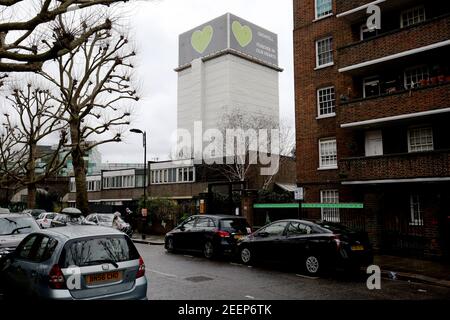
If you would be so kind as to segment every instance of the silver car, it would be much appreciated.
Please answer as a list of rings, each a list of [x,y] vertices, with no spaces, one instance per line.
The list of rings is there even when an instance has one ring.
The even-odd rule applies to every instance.
[[[93,227],[72,226],[51,229],[30,234],[20,244],[15,252],[9,256],[3,265],[2,280],[6,285],[7,295],[31,296],[37,298],[65,300],[91,300],[95,299],[114,300],[147,300],[147,280],[145,274],[145,265],[136,248],[128,236],[118,231],[110,228],[91,226]]]

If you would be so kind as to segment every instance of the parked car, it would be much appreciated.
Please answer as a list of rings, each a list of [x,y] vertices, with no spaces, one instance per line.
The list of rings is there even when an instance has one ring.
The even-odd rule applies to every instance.
[[[51,227],[51,223],[55,217],[56,217],[57,213],[50,213],[46,212],[40,214],[36,221],[38,224],[42,229],[49,228]]]
[[[0,214],[10,214],[10,210],[6,208],[0,208]]]
[[[322,223],[318,224],[307,221],[297,220],[282,220],[270,224],[260,229],[239,242],[238,247],[239,256],[242,263],[251,264],[257,261],[265,261],[294,263],[299,266],[310,275],[318,275],[323,269],[340,267],[349,268],[358,268],[363,265],[370,265],[373,260],[372,250],[367,234],[353,231],[337,224]]]
[[[56,215],[50,224],[51,228],[68,226],[69,225],[82,225],[84,221],[84,217],[81,215],[74,215],[62,214],[63,213]]]
[[[26,237],[20,244],[15,253],[9,255],[3,273],[7,296],[14,296],[18,295],[36,298],[64,300],[91,300],[95,299],[112,300],[147,299],[147,280],[145,274],[145,265],[136,248],[128,236],[114,229],[102,227],[86,227],[82,228],[73,226],[54,229],[42,230]]]
[[[185,251],[195,251],[202,252],[206,258],[211,259],[222,254],[235,254],[237,241],[252,232],[245,218],[234,216],[224,216],[202,215],[200,216],[193,216],[184,221],[183,223],[167,234],[165,238],[165,247],[168,252]]]
[[[34,219],[30,215],[22,214],[2,214],[0,217],[0,261],[7,255],[15,250],[21,241],[29,234],[36,231],[40,230],[39,226]]]
[[[40,209],[25,209],[27,210],[23,210],[22,213],[29,214],[35,218],[36,220],[39,216],[39,215],[45,212],[46,212],[46,210]]]
[[[125,233],[129,236],[132,237],[133,233],[131,226],[120,218],[121,217],[117,217],[118,221],[116,227],[113,223],[114,218],[114,214],[112,212],[111,214],[105,213],[94,213],[87,216],[84,221],[83,224],[90,225],[94,225],[107,227],[114,228]]]

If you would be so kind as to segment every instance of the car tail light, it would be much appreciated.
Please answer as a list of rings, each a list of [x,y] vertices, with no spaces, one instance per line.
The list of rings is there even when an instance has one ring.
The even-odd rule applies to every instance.
[[[145,264],[141,256],[139,259],[139,267],[138,271],[136,275],[136,279],[140,278],[145,276]]]
[[[65,289],[66,287],[65,279],[61,269],[58,265],[54,265],[50,271],[49,276],[49,284],[50,288],[55,289]]]
[[[231,236],[229,232],[220,230],[216,230],[216,234],[221,238],[229,238]]]

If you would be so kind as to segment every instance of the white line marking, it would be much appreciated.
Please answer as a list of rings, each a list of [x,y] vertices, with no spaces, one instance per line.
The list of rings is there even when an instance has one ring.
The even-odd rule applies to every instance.
[[[255,298],[255,297],[248,295],[244,297],[250,299],[254,300]]]
[[[192,258],[196,258],[194,256],[188,255],[184,255],[184,257]]]
[[[168,277],[175,278],[179,277],[176,275],[169,274],[157,271],[158,270],[146,269],[146,271],[147,271],[161,275]]]
[[[231,262],[230,265],[237,266],[242,266],[240,267],[245,266],[243,264],[233,263]]]
[[[311,280],[316,280],[320,278],[318,277],[312,277],[304,275],[298,274],[295,275],[298,277],[299,277]]]

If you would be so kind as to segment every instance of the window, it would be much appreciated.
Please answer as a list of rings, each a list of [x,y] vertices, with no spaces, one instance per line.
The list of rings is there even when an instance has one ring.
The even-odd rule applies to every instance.
[[[213,227],[215,226],[213,221],[211,219],[203,217],[199,217],[201,218],[197,218],[195,226],[197,228],[208,228]]]
[[[415,226],[422,226],[424,225],[423,214],[421,206],[421,200],[422,200],[420,196],[416,194],[412,195],[411,194],[410,201],[411,218],[410,225]]]
[[[312,228],[309,226],[305,225],[301,223],[296,223],[292,222],[288,227],[287,232],[287,236],[290,237],[305,235],[308,235],[312,233]]]
[[[333,168],[337,168],[337,146],[336,139],[332,138],[334,139],[323,139],[319,141],[320,164],[320,168],[322,169]]]
[[[381,92],[380,80],[376,77],[370,77],[372,78],[368,78],[364,79],[363,88],[363,92],[364,98],[372,97],[376,96],[380,96]]]
[[[197,220],[193,217],[192,217],[190,218],[186,221],[186,222],[182,224],[181,229],[184,229],[184,231],[189,230],[191,230],[194,226],[195,220]]]
[[[340,221],[340,216],[339,209],[335,208],[322,208],[321,211],[322,215],[322,219],[323,221],[339,223]],[[325,190],[321,191],[321,203],[326,204],[335,204],[339,203],[339,194],[338,190]]]
[[[326,87],[328,88],[323,88],[318,90],[317,94],[318,104],[318,112],[319,116],[335,115],[335,88],[333,87]]]
[[[317,19],[331,15],[332,15],[333,11],[332,4],[332,0],[315,0],[315,7],[316,19]]]
[[[408,131],[408,146],[409,152],[419,152],[430,151],[434,150],[433,135],[433,131],[431,127],[424,127],[422,128],[413,128]]]
[[[35,247],[35,244],[38,237],[37,235],[31,235],[20,244],[16,251],[17,252],[17,256],[21,259],[28,260],[32,260],[34,254],[31,248]]]
[[[327,38],[316,41],[316,64],[317,68],[322,67],[333,65],[333,39],[334,38],[331,37]]]
[[[40,242],[39,247],[37,250],[36,256],[34,260],[40,263],[49,260],[53,254],[55,250],[58,243],[55,239],[44,236],[45,237],[42,237]]]
[[[405,70],[404,77],[404,83],[405,89],[410,89],[414,88],[422,86],[421,85],[421,81],[424,80],[429,80],[430,76],[429,74],[429,70],[428,66],[424,65],[426,66],[418,66],[411,68]]]
[[[271,237],[274,236],[278,236],[282,235],[288,223],[289,222],[278,222],[280,223],[275,223],[257,232],[257,234],[269,234],[267,235]]]
[[[422,5],[418,7],[413,8],[403,11],[401,14],[401,28],[407,27],[424,21],[426,20],[426,16],[425,9]]]

